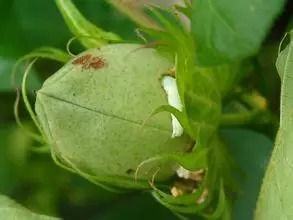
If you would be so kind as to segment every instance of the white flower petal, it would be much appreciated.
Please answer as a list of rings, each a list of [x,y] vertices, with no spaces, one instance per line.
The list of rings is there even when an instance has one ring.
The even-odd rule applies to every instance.
[[[188,179],[190,174],[190,171],[189,171],[181,166],[176,170],[176,172],[178,177],[186,179]]]
[[[174,77],[168,76],[164,76],[162,80],[162,85],[167,95],[169,105],[179,110],[180,112],[182,109],[182,105],[178,91],[176,80]],[[183,133],[183,128],[175,116],[172,113],[171,118],[172,116],[172,123],[173,131],[171,137],[173,138],[181,136]]]

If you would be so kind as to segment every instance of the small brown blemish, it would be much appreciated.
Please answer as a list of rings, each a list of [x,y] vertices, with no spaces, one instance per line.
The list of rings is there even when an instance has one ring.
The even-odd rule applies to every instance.
[[[102,58],[98,57],[94,57],[90,60],[89,67],[95,69],[100,69],[106,66],[106,64],[104,60]]]
[[[80,64],[84,67],[85,64],[86,66],[92,57],[92,56],[91,54],[87,54],[85,55],[84,55],[75,59],[72,63],[72,64],[76,65]]]
[[[106,66],[106,65],[105,61],[101,58],[96,56],[94,58],[92,54],[87,54],[85,55],[84,55],[75,59],[72,63],[72,64],[77,65],[81,65],[82,67],[82,69],[89,69],[91,68],[95,70],[98,69],[100,69]]]

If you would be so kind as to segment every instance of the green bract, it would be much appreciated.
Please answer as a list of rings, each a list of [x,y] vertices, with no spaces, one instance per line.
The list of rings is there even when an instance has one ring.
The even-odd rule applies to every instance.
[[[184,135],[176,138],[171,138],[172,130],[171,117],[169,113],[152,115],[156,108],[167,103],[167,97],[161,85],[161,76],[169,72],[173,64],[160,55],[156,50],[133,44],[113,44],[85,51],[70,61],[56,73],[46,80],[42,87],[37,93],[35,108],[39,121],[53,153],[63,164],[86,175],[91,175],[92,180],[116,186],[139,188],[149,186],[148,182],[157,170],[156,180],[165,180],[175,173],[176,166],[173,162],[164,160],[151,160],[139,166],[145,160],[164,154],[178,152],[185,152],[191,145],[190,139]],[[137,170],[137,180],[134,179]]]

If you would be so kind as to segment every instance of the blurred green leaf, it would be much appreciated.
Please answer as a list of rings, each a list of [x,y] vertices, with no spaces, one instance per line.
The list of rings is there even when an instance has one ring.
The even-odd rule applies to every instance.
[[[177,220],[176,216],[166,208],[162,206],[158,203],[148,194],[140,194],[130,197],[125,197],[122,199],[117,201],[110,206],[103,212],[89,220],[110,220],[125,219],[134,220],[139,219],[143,220],[156,219],[160,219]]]
[[[32,51],[33,49],[44,46],[51,46],[61,48],[65,48],[66,43],[72,36],[55,4],[55,2],[51,0],[30,0],[29,2],[20,0],[2,0],[0,4],[0,25],[2,31],[0,35],[0,56],[5,57],[18,57]],[[134,26],[132,22],[124,16],[118,13],[104,0],[75,0],[74,2],[81,11],[91,22],[108,31],[116,32],[124,38],[133,40],[136,38],[134,30]]]
[[[277,43],[273,43],[275,44],[270,44],[263,47],[262,48],[259,53],[257,59],[257,64],[256,68],[255,73],[252,77],[256,77],[256,86],[260,92],[268,101],[270,106],[275,107],[275,109],[278,108],[279,104],[280,88],[280,78],[277,73],[277,71],[275,67],[275,61],[277,57],[278,50],[278,46]]]
[[[135,0],[126,1],[116,0],[108,0],[108,2],[112,4],[115,8],[128,16],[139,25],[145,27],[149,28],[158,29],[159,27],[157,23],[149,17],[147,15],[144,11],[143,8],[143,4],[141,3],[137,3],[137,1]]]
[[[53,0],[46,0],[40,1],[36,0],[32,0],[28,3],[21,0],[2,0],[0,4],[0,25],[3,31],[0,35],[0,92],[4,92],[15,90],[15,86],[11,83],[10,76],[12,68],[17,58],[37,48],[44,46],[52,46],[64,49],[67,42],[72,36],[55,4]],[[86,0],[87,1],[75,0],[77,6],[85,16],[95,24],[106,30],[116,32],[126,39],[130,40],[135,40],[134,24],[125,17],[117,13],[106,1]],[[39,88],[40,83],[35,73],[30,75],[28,83],[28,90]],[[22,74],[17,74],[17,82],[18,86],[22,78]],[[18,71],[23,73],[23,68]]]
[[[0,35],[0,47],[1,55],[5,57],[17,57],[29,52],[37,47],[45,45],[53,45],[62,46],[66,44],[66,40],[70,38],[70,34],[65,25],[60,14],[55,6],[53,1],[47,0],[41,2],[34,0],[30,1],[29,3],[19,0],[4,0],[5,4],[1,9],[1,13],[8,11],[5,16],[1,17],[0,24],[4,28],[5,32]],[[46,8],[46,10],[42,10],[42,8]],[[10,4],[5,2],[10,2]]]
[[[265,136],[259,133],[250,130],[242,129],[226,129],[222,131],[222,135],[225,141],[229,147],[229,149],[234,159],[240,167],[243,172],[243,181],[241,177],[241,185],[235,201],[233,206],[232,219],[239,220],[248,220],[252,219],[255,208],[257,198],[261,185],[267,163],[269,159],[273,144],[271,140]]]
[[[15,66],[16,60],[14,59],[1,59],[0,57],[0,92],[14,92],[19,85],[20,85],[22,80],[26,65],[20,65],[16,73],[15,78],[15,82],[12,81],[12,71],[14,64]],[[37,75],[35,71],[31,71],[27,84],[27,87],[30,93],[32,90],[37,89],[41,86],[41,82]]]
[[[224,61],[231,60],[239,60],[255,54],[259,48],[275,18],[280,12],[284,4],[285,0],[248,0],[244,1],[224,0],[219,1],[213,0],[199,0],[195,1],[192,1],[193,11],[191,26],[191,30],[194,35],[196,43],[198,56],[200,63],[209,65],[214,64],[218,64]]]
[[[220,91],[221,91],[222,96],[225,97],[228,93],[234,86],[239,80],[242,77],[243,73],[244,65],[241,65],[241,63],[231,63],[230,65],[226,64],[219,65],[212,68],[212,73],[213,77],[217,83],[218,86]],[[242,71],[241,69],[242,67]]]
[[[283,51],[280,51],[276,64],[281,80],[281,107],[280,126],[271,159],[267,169],[257,204],[255,219],[258,220],[289,219],[293,219],[292,198],[292,189],[291,184],[293,181],[292,169],[293,159],[292,145],[293,139],[293,122],[292,118],[293,100],[292,92],[293,82],[293,29],[287,36],[290,41]],[[282,46],[283,41],[280,47]]]
[[[0,214],[1,218],[5,217],[5,220],[13,220],[17,219],[26,220],[57,220],[58,218],[51,217],[34,213],[23,207],[14,201],[7,197],[2,195],[0,195]]]
[[[1,139],[0,146],[0,193],[10,193],[17,182],[19,178],[17,174],[17,169],[10,157],[9,150],[10,143],[9,141],[9,137],[10,133],[14,130],[9,126],[3,126],[3,124],[0,128],[0,141]]]

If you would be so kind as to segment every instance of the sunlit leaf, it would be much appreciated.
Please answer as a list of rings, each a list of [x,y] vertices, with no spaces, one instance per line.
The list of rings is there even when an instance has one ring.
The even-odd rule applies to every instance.
[[[231,129],[225,129],[220,132],[224,140],[229,147],[231,154],[239,167],[237,174],[240,180],[239,183],[239,187],[236,192],[236,196],[232,206],[233,207],[232,212],[233,219],[241,220],[245,220],[252,219],[256,204],[256,202],[261,185],[267,163],[268,163],[271,152],[273,146],[273,142],[269,138],[264,135],[250,130],[237,128]]]
[[[197,49],[198,60],[202,64],[218,64],[228,60],[237,60],[245,58],[252,55],[255,55],[277,15],[279,14],[284,4],[285,0],[248,0],[244,1],[224,0],[192,0],[193,12],[191,26],[191,30],[195,38]]]
[[[292,146],[293,140],[293,110],[293,97],[292,93],[293,81],[293,31],[292,29],[288,36],[290,41],[284,50],[280,53],[276,64],[281,78],[281,107],[280,126],[273,151],[263,182],[257,205],[257,209],[255,215],[255,220],[291,219],[293,218],[292,199],[292,189],[291,184],[293,180],[293,150]]]

